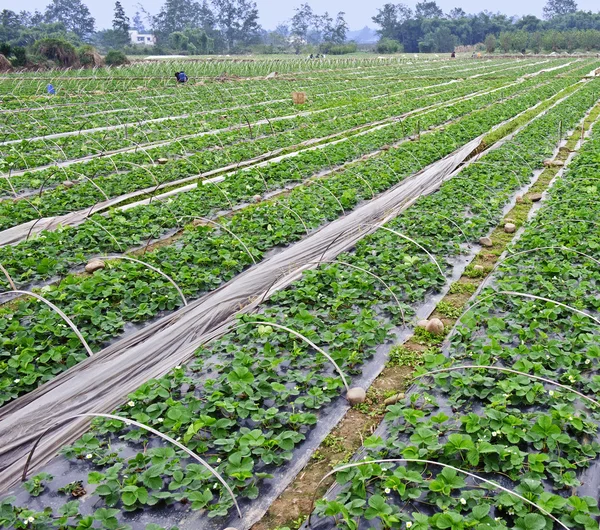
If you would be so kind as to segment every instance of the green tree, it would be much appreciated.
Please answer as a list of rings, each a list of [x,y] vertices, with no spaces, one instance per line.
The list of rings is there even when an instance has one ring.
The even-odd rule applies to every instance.
[[[187,37],[183,32],[178,31],[170,34],[168,39],[169,43],[169,46],[178,51],[186,51],[189,43],[189,39]]]
[[[115,3],[113,20],[112,22],[112,26],[115,31],[120,31],[126,34],[130,28],[130,19],[126,15],[123,7],[120,1],[116,1]]]
[[[308,3],[306,3],[295,9],[295,13],[291,20],[291,34],[294,47],[297,53],[299,53],[301,46],[307,42],[309,29],[313,23],[314,15],[312,9]]]
[[[542,21],[536,17],[532,15],[526,15],[517,21],[514,25],[516,29],[523,30],[530,33],[541,29]]]
[[[335,23],[331,24],[325,28],[324,37],[324,41],[336,44],[341,44],[345,42],[347,33],[349,28],[344,18],[345,12],[339,12],[336,17]]]
[[[454,51],[456,44],[456,39],[448,27],[443,26],[436,29],[432,37],[435,44],[435,52],[446,53]]]
[[[381,38],[385,38],[392,39],[396,37],[402,23],[403,23],[412,17],[412,12],[410,8],[403,4],[393,4],[389,3],[384,5],[372,19],[374,23],[380,26],[378,33]]]
[[[21,17],[15,12],[11,10],[5,9],[0,12],[0,42],[7,42],[17,38],[24,26],[22,23]]]
[[[311,44],[320,44],[324,40],[328,40],[333,32],[333,19],[329,15],[327,11],[322,15],[314,15],[312,21],[312,26],[308,34],[308,42]]]
[[[538,31],[534,32],[529,35],[529,47],[532,51],[534,53],[540,53],[542,45],[542,33]]]
[[[581,47],[587,51],[596,50],[600,49],[600,31],[587,29],[581,32],[580,41]]]
[[[449,18],[456,20],[456,19],[465,18],[467,15],[465,11],[461,8],[459,7],[455,7],[448,14]]]
[[[46,8],[44,15],[45,22],[50,23],[55,23],[59,22],[63,24],[66,30],[74,33],[84,40],[88,39],[93,35],[95,26],[95,21],[86,5],[79,0],[53,0]]]
[[[123,51],[117,50],[110,50],[105,57],[105,63],[110,66],[116,66],[126,64],[129,62],[126,56]]]
[[[159,13],[153,19],[153,29],[159,41],[167,41],[171,33],[178,31],[182,31],[188,28],[203,28],[209,30],[214,27],[214,15],[205,1],[201,5],[199,2],[184,0],[166,0]]]
[[[441,8],[437,4],[435,0],[425,1],[417,3],[415,7],[415,10],[417,18],[440,18],[444,16]]]
[[[577,10],[577,3],[573,0],[548,0],[543,10],[544,16],[547,19],[551,19],[563,15],[571,13],[575,13]]]
[[[505,31],[500,33],[498,40],[500,47],[504,53],[509,53],[512,47],[512,32]]]
[[[252,0],[211,0],[215,10],[215,21],[218,28],[224,41],[227,51],[231,51],[235,49],[258,41],[261,28],[258,22],[259,15],[256,3]]]
[[[110,47],[117,48],[122,48],[130,42],[129,36],[130,20],[126,15],[121,3],[117,0],[115,3],[113,20],[112,25],[112,29],[114,33],[114,44]]]
[[[132,21],[132,28],[141,33],[145,33],[145,27],[139,11],[136,11]]]
[[[386,38],[381,38],[378,42],[376,46],[376,51],[382,54],[393,53],[397,53],[403,51],[400,43],[394,40]]]
[[[492,34],[488,34],[490,35],[487,35],[484,43],[486,50],[487,53],[492,53],[495,51],[497,44],[496,37]]]
[[[56,23],[50,24],[42,23],[33,27],[24,28],[19,34],[17,38],[12,41],[12,44],[20,46],[29,46],[41,39],[50,38],[64,39],[78,46],[82,44],[81,40],[78,36],[71,32],[68,32],[62,23]]]
[[[118,49],[122,48],[130,42],[128,35],[124,36],[122,32],[112,29],[107,29],[96,32],[93,39],[95,45],[104,52],[111,49]]]
[[[511,50],[515,52],[521,52],[527,48],[529,37],[528,33],[522,30],[512,32]]]
[[[188,39],[188,52],[193,53],[207,54],[212,52],[214,48],[214,39],[209,37],[204,29],[200,28],[187,28],[184,32],[185,37]]]

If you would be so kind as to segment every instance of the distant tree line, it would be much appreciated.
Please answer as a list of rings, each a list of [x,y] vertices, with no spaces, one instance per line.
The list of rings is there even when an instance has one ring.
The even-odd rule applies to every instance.
[[[259,15],[255,0],[166,0],[157,14],[151,15],[139,3],[132,19],[127,15],[120,1],[115,1],[112,28],[96,31],[94,19],[82,0],[52,0],[43,13],[39,11],[32,13],[25,11],[17,12],[6,9],[0,12],[0,41],[4,46],[4,51],[11,54],[13,64],[23,65],[24,50],[32,53],[34,43],[42,39],[61,39],[76,47],[91,43],[103,51],[120,50],[130,53],[186,53],[191,54],[238,53],[250,50],[266,53],[300,52],[345,53],[357,50],[355,43],[345,43],[348,26],[341,11],[334,17],[327,12],[318,14],[306,3],[297,8],[289,21],[269,32],[260,27],[258,20]],[[156,40],[155,47],[137,46],[130,39],[129,30],[152,33]]]
[[[0,12],[0,53],[9,58],[13,66],[23,66],[41,60],[58,61],[52,52],[60,41],[65,44],[63,57],[70,58],[73,64],[96,65],[90,44],[104,52],[113,51],[109,58],[115,65],[126,60],[125,54],[142,53],[185,53],[189,54],[242,53],[249,50],[260,53],[308,53],[341,54],[356,51],[357,44],[346,41],[348,30],[344,11],[331,16],[328,12],[318,13],[306,2],[296,8],[290,19],[272,31],[265,31],[258,22],[259,15],[255,0],[166,0],[156,15],[149,14],[140,3],[131,19],[119,1],[115,2],[111,28],[96,31],[95,21],[86,5],[80,0],[52,0],[43,12],[14,11],[5,9]],[[403,4],[386,3],[372,19],[379,27],[380,40],[376,48],[380,53],[411,52],[450,52],[458,45],[482,45],[490,52],[600,50],[600,13],[578,11],[575,0],[547,0],[543,20],[531,15],[519,18],[485,11],[478,14],[469,14],[457,7],[446,13],[432,0],[417,2],[414,10]],[[154,46],[137,46],[131,42],[129,32],[134,29],[141,33],[150,32],[157,38]]]
[[[531,50],[535,52],[548,51],[599,50],[600,13],[578,11],[574,0],[548,0],[544,10],[544,21],[530,14],[520,18],[485,11],[478,14],[468,14],[461,8],[455,8],[445,14],[434,0],[424,0],[416,4],[414,11],[404,4],[385,4],[372,19],[379,27],[378,32],[381,38],[378,48],[381,53],[402,51],[409,52],[450,52],[458,45],[473,45],[485,42],[489,51],[498,50],[509,52]]]

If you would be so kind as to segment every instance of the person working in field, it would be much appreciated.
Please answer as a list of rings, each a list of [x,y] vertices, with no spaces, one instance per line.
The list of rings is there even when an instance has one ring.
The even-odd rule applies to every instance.
[[[182,84],[188,81],[188,78],[184,71],[180,71],[182,72],[176,72],[175,75],[177,82]]]

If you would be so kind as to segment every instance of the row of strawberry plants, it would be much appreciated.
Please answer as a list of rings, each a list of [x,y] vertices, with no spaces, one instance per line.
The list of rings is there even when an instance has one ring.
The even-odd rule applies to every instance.
[[[516,114],[525,102],[510,101],[477,113],[448,127],[444,132],[427,134],[419,143],[409,143],[388,152],[377,160],[373,159],[333,175],[322,181],[323,185],[298,187],[285,197],[248,208],[234,215],[222,225],[231,231],[212,230],[206,226],[187,230],[182,238],[167,246],[146,254],[143,259],[159,268],[176,280],[188,298],[195,298],[229,280],[274,247],[291,243],[303,237],[307,229],[317,228],[341,214],[338,199],[344,209],[352,208],[362,200],[393,185],[406,176],[452,151],[455,146],[447,141],[450,136],[461,144],[477,136],[505,118],[507,113]],[[70,314],[92,348],[97,349],[135,323],[141,323],[165,311],[170,311],[181,304],[181,300],[167,280],[136,264],[120,261],[115,266],[89,276],[69,275],[57,285],[43,287],[41,294]],[[38,386],[83,359],[86,355],[76,338],[56,314],[26,297],[0,309],[4,324],[2,354],[6,361],[0,387],[2,401],[8,401]],[[591,89],[588,85],[573,95],[574,101],[588,97]],[[67,242],[55,240],[55,248],[64,248]]]
[[[317,99],[331,92],[341,93],[387,86],[392,86],[393,81],[387,80],[358,79],[352,82],[351,86],[344,82],[329,82],[323,88],[323,81],[295,82],[286,82],[269,85],[263,83],[253,87],[246,83],[232,91],[202,85],[194,88],[192,93],[173,90],[168,101],[148,99],[144,101],[129,100],[127,105],[123,99],[108,98],[100,104],[96,104],[92,110],[89,106],[82,108],[76,106],[61,108],[59,113],[51,109],[33,114],[7,113],[2,129],[6,132],[0,141],[26,138],[113,125],[120,125],[125,121],[130,123],[169,116],[185,115],[200,111],[204,112],[215,109],[226,111],[228,107],[239,104],[240,97],[245,104],[273,102],[279,99],[289,99],[290,92],[294,90],[309,90],[312,98]],[[108,112],[117,109],[128,114],[113,115]]]
[[[77,130],[71,135],[53,138],[25,139],[17,143],[10,143],[0,146],[0,154],[4,160],[4,164],[14,169],[23,169],[101,153],[125,147],[131,147],[189,134],[226,128],[255,121],[257,116],[268,118],[296,113],[298,109],[289,101],[277,100],[266,105],[261,102],[249,104],[240,108],[229,107],[225,114],[219,109],[204,112],[199,104],[197,112],[192,112],[189,118],[167,116],[163,119],[145,122],[129,122],[125,125],[110,129],[77,133]],[[364,96],[353,94],[347,94],[347,99],[340,98],[338,94],[334,94],[330,100],[322,100],[318,102],[310,102],[305,107],[313,110],[330,107],[334,101],[337,106]]]
[[[273,326],[250,324],[255,320],[284,323],[326,348],[347,375],[358,376],[378,345],[392,337],[392,326],[401,323],[400,311],[388,293],[371,275],[336,264],[324,264],[266,302],[258,316],[241,317],[242,326],[205,349],[199,350],[190,365],[178,366],[161,380],[151,380],[128,397],[129,401],[117,414],[141,421],[179,440],[204,457],[222,473],[239,498],[255,499],[261,492],[261,483],[292,459],[327,405],[340,399],[341,380],[328,369],[325,359],[299,340]],[[44,472],[26,483],[27,491],[3,501],[1,514],[5,525],[19,525],[24,519],[45,529],[65,525],[66,512],[72,525],[91,524],[110,515],[113,528],[128,528],[132,519],[121,513],[168,506],[171,512],[162,512],[162,521],[176,520],[176,513],[186,509],[201,510],[210,517],[227,516],[233,504],[215,478],[174,449],[151,444],[143,430],[125,427],[121,421],[99,421],[93,430],[62,452],[64,457],[77,464],[75,474],[54,479]],[[483,157],[486,162],[504,169],[493,172],[478,164],[466,169],[468,178],[447,181],[437,194],[422,198],[387,226],[408,233],[430,250],[448,273],[451,259],[461,253],[464,236],[474,242],[499,221],[503,205],[553,150],[546,140],[547,131],[558,126],[574,127],[589,104],[589,94],[578,93],[523,130],[513,141]],[[408,312],[446,282],[428,256],[417,247],[381,229],[360,242],[353,252],[340,256],[340,260],[363,267],[384,279]],[[391,476],[385,485],[377,481],[371,466],[363,466],[364,475],[358,476],[356,490],[379,487],[405,493],[410,500],[418,499],[419,481],[413,474]],[[40,512],[26,506],[35,504],[28,494],[46,499],[49,492],[66,503],[55,513],[50,509]],[[374,494],[369,515],[381,516],[385,527],[396,525],[397,514],[388,511]],[[442,219],[433,220],[432,210],[455,218],[462,212],[461,233]],[[482,489],[466,491],[465,505],[483,497]],[[457,482],[443,474],[436,483],[451,490]],[[82,503],[72,500],[75,490],[94,494]],[[351,506],[352,514],[366,509],[358,498]],[[463,189],[478,196],[483,206],[478,207]],[[371,447],[378,447],[381,441],[369,439]],[[411,421],[418,421],[421,410],[415,411]],[[379,474],[391,474],[389,470],[378,469]],[[330,514],[337,508],[333,504],[328,507]],[[426,447],[428,437],[418,442]],[[434,421],[444,421],[440,413]]]
[[[124,166],[120,163],[120,159],[117,155],[116,157],[109,157],[109,160],[101,160],[97,159],[90,165],[79,164],[77,168],[72,168],[87,176],[91,176],[112,171],[116,168],[123,170],[131,169],[131,166]],[[161,151],[147,145],[145,150],[138,151],[138,146],[129,149],[128,156],[132,158],[126,160],[129,162],[147,164],[148,158],[152,158],[156,159],[162,156]],[[189,151],[194,151],[204,147],[204,144],[198,145],[194,142],[203,141],[197,137],[188,138],[180,135],[176,138],[172,138],[169,142],[171,150],[174,148],[178,149],[177,153]],[[402,83],[402,91],[406,90],[425,89],[429,86],[443,86],[449,83],[444,82],[440,85],[439,81],[430,81],[426,83],[422,80],[418,80],[407,83]],[[40,182],[45,182],[47,178],[51,180],[54,169],[46,174],[38,174],[38,178]],[[17,190],[21,189],[18,178],[13,184]],[[10,164],[7,160],[3,162],[6,169],[10,169]],[[65,175],[65,178],[69,178],[73,180],[79,176]],[[7,183],[3,187],[8,191],[13,191]],[[138,153],[136,157],[130,152]],[[149,151],[149,155],[144,154]]]
[[[111,253],[138,246],[151,238],[155,239],[169,233],[181,224],[181,218],[212,216],[235,205],[251,202],[254,196],[265,192],[265,186],[272,190],[294,185],[332,165],[339,165],[384,145],[396,142],[412,132],[417,125],[426,128],[475,112],[474,116],[461,118],[453,128],[462,131],[466,123],[488,113],[479,107],[499,102],[495,93],[462,102],[445,109],[408,119],[404,122],[315,151],[309,151],[273,164],[266,168],[253,168],[236,172],[217,185],[200,185],[195,190],[179,194],[169,199],[168,204],[159,201],[112,214],[105,218],[97,215],[77,227],[43,233],[39,238],[0,248],[0,261],[20,287],[25,282],[45,280],[57,274],[61,274],[97,253]],[[506,95],[516,95],[514,100],[507,101],[495,110],[509,113],[497,115],[507,118],[554,94],[568,82],[557,81],[520,95],[521,87],[516,87]],[[422,156],[423,144],[403,146],[407,158]],[[449,132],[430,133],[439,138],[447,138]],[[455,147],[451,142],[442,153]],[[531,87],[525,83],[524,90]]]
[[[265,137],[284,132],[295,132],[303,140],[315,138],[396,115],[404,109],[410,109],[422,106],[421,97],[435,102],[434,95],[440,93],[440,101],[499,85],[477,81],[454,86],[417,86],[413,88],[404,88],[387,96],[380,105],[374,108],[372,99],[350,102],[328,109],[320,109],[315,113],[300,115],[286,113],[267,122],[228,131],[222,131],[217,134],[176,138],[159,145],[100,158],[78,162],[61,169],[55,167],[14,175],[1,184],[6,197],[12,193],[21,193],[28,190],[39,193],[42,185],[45,192],[65,180],[70,180],[75,185],[86,184],[86,178],[94,178],[104,190],[102,176],[125,179],[129,180],[129,172],[138,172],[131,175],[141,174],[148,180],[148,168],[152,171],[152,182],[168,182],[168,177],[163,174],[167,168],[155,167],[151,162],[168,156],[172,163],[168,171],[181,174],[186,167],[195,172],[218,168],[210,159],[210,151],[219,150],[219,164],[234,163],[290,143],[271,145],[262,141]],[[231,145],[240,142],[248,143],[250,148],[255,148],[247,155],[236,151],[230,152]],[[107,195],[114,196],[108,179]],[[314,127],[314,137],[308,136]],[[331,129],[320,131],[325,125]],[[200,164],[200,168],[194,168],[194,164]]]
[[[285,79],[277,80],[276,84],[268,84],[263,81],[249,80],[230,86],[220,86],[220,95],[213,86],[203,85],[195,86],[194,97],[201,98],[205,104],[229,103],[234,105],[238,97],[267,92],[287,97],[292,89],[305,90],[320,87],[325,83],[333,87],[345,86],[349,90],[356,90],[369,85],[394,82],[409,71],[423,74],[431,71],[431,67],[411,67],[396,65],[392,69],[388,66],[370,71],[368,77],[358,77],[351,80],[351,85],[345,80],[330,79],[325,75],[310,79],[303,78],[292,80]],[[76,117],[81,113],[89,113],[90,107],[107,108],[122,107],[128,96],[124,93],[119,94],[119,99],[115,101],[114,92],[91,96],[85,95],[77,96],[77,101],[69,92],[69,86],[61,86],[57,95],[52,99],[53,105],[42,105],[32,108],[30,99],[23,99],[23,108],[5,109],[15,115],[22,110],[35,113],[32,117],[41,122],[58,118]],[[181,91],[178,87],[171,85],[160,89],[140,86],[132,88],[128,92],[138,92],[133,96],[140,102],[152,107],[158,105],[161,100],[168,97],[178,100],[189,100],[189,92]],[[479,72],[481,68],[463,64],[446,65],[445,70],[452,78],[464,73]],[[68,105],[62,105],[60,115],[52,111],[63,101],[68,102]],[[549,64],[555,66],[564,62],[564,60],[556,60]],[[85,82],[86,88],[91,91],[94,87]],[[138,94],[142,88],[144,95]],[[490,68],[487,64],[484,71]],[[537,60],[534,64],[540,64]]]
[[[407,94],[390,98],[386,104],[372,109],[372,102],[351,105],[341,111],[337,108],[303,120],[297,118],[263,125],[259,130],[254,129],[254,139],[248,138],[248,131],[244,129],[223,134],[217,138],[206,136],[192,140],[196,151],[203,144],[204,149],[194,154],[169,158],[169,162],[163,165],[148,166],[149,152],[124,155],[107,160],[82,164],[58,172],[55,167],[39,174],[26,174],[16,179],[12,176],[9,183],[13,188],[16,181],[29,187],[38,186],[37,196],[0,201],[0,210],[3,220],[0,227],[6,229],[24,222],[46,216],[59,215],[93,206],[107,197],[112,198],[142,189],[156,187],[156,183],[167,184],[171,181],[195,176],[275,151],[279,154],[301,148],[300,143],[309,141],[314,142],[333,134],[343,137],[358,133],[353,128],[360,127],[433,104],[441,104],[469,94],[474,89],[492,89],[481,82],[474,85],[447,88],[428,97],[417,95],[411,97]],[[82,169],[91,170],[101,164],[108,168],[112,162],[114,172],[104,176],[94,176],[93,182],[78,171]],[[501,95],[509,95],[537,85],[539,81],[533,81],[523,86],[512,86],[502,91]],[[170,152],[185,150],[184,141],[177,142],[159,151]],[[66,188],[47,188],[71,177],[76,179]],[[143,164],[131,162],[131,158],[140,158]],[[487,99],[498,98],[498,93],[488,95]],[[43,193],[38,192],[42,185],[48,190]],[[355,157],[366,154],[357,150]],[[114,171],[119,166],[128,170]],[[476,101],[480,101],[487,96],[479,96]],[[415,132],[405,127],[406,133]],[[50,175],[44,180],[44,174]]]
[[[59,82],[64,84],[66,95],[83,99],[94,97],[95,93],[105,93],[108,86],[117,91],[138,87],[146,89],[158,88],[156,89],[173,88],[172,75],[172,65],[165,63],[164,64],[144,65],[134,64],[124,68],[115,68],[100,69],[93,71],[81,71],[19,72],[13,75],[2,75],[3,82],[1,86],[3,95],[16,97],[20,95],[26,97],[46,96],[46,82]],[[357,63],[355,66],[334,68],[311,72],[312,76],[302,76],[304,80],[318,75],[322,76],[345,75],[350,78],[357,73],[361,76],[375,72],[384,76],[393,69],[406,68],[408,64],[399,62],[381,63],[364,66]],[[187,68],[193,80],[203,77],[198,63],[188,63]],[[237,81],[230,86],[238,85],[244,82],[256,82],[257,78],[239,78],[225,76],[219,76],[224,81]],[[423,62],[419,65],[412,65],[415,70],[430,69],[433,63]],[[282,64],[296,64],[299,74],[302,63],[286,61]],[[145,70],[147,74],[141,74],[139,70]],[[452,66],[457,67],[456,62]]]
[[[6,164],[12,164],[13,169],[25,169],[58,161],[95,154],[127,146],[133,147],[137,145],[207,130],[224,128],[232,125],[245,124],[254,111],[269,117],[279,115],[285,111],[290,112],[294,106],[289,102],[274,102],[266,107],[260,103],[254,104],[247,108],[228,111],[226,119],[222,114],[212,117],[206,114],[200,125],[196,119],[166,119],[138,125],[134,122],[127,127],[56,138],[33,140],[25,140],[17,144],[1,146],[0,153]],[[329,105],[324,101],[309,103],[306,108],[325,108]],[[349,101],[360,96],[354,94],[347,94]],[[344,100],[332,97],[339,105]]]
[[[397,80],[384,76],[383,71],[375,72],[376,78],[354,79],[349,83],[345,80],[329,80],[325,77],[312,80],[294,81],[281,80],[274,83],[266,83],[262,81],[245,81],[238,86],[228,87],[213,84],[194,86],[191,92],[170,88],[170,101],[147,99],[141,107],[131,101],[126,121],[132,123],[142,120],[215,109],[221,109],[238,104],[240,100],[246,103],[274,101],[279,98],[288,99],[291,90],[309,90],[312,98],[317,99],[333,92],[348,93],[378,86],[382,87],[397,84]],[[88,108],[81,109],[76,106],[62,107],[60,114],[51,108],[42,113],[20,115],[16,113],[7,113],[5,128],[7,136],[1,140],[21,139],[29,132],[35,132],[34,136],[106,126],[123,124],[122,116],[115,116],[90,113]],[[99,106],[100,111],[123,107],[123,102],[112,97]],[[454,70],[455,75],[459,75],[463,70]],[[396,70],[397,75],[402,75],[402,70]],[[147,102],[154,103],[149,109]]]
[[[138,126],[134,124],[122,129],[86,134],[82,137],[72,136],[67,138],[47,139],[27,143],[28,155],[26,159],[16,145],[4,147],[9,150],[4,161],[5,169],[23,169],[70,158],[93,154],[97,155],[110,150],[126,147],[133,149],[151,142],[168,139],[175,140],[188,133],[197,135],[198,129],[194,124],[179,120],[168,120],[163,122]],[[252,118],[251,107],[236,110],[237,121],[228,119],[231,111],[225,115],[220,112],[210,123],[217,122],[214,126],[221,129],[229,125],[242,124],[245,128],[247,121],[254,122],[256,118]],[[379,90],[373,89],[369,92],[364,90],[359,93],[347,93],[348,101],[340,98],[335,98],[335,94],[328,94],[325,101],[336,100],[336,107],[348,102],[363,100],[390,92],[382,86]],[[279,103],[267,108],[261,104],[256,105],[258,110],[269,118],[296,113],[296,111],[290,112],[293,107],[290,103]],[[438,81],[429,81],[417,80],[402,84],[401,89],[440,84]],[[325,102],[316,101],[305,107],[311,110],[325,109],[329,106]],[[40,150],[48,151],[47,142],[51,150],[42,157],[36,156]],[[81,144],[86,144],[85,151],[77,150]],[[207,124],[201,131],[212,129]],[[36,144],[39,148],[36,152],[34,148]],[[179,124],[175,129],[171,126]],[[226,115],[227,119],[221,119]],[[50,161],[49,156],[54,157]]]
[[[598,441],[600,415],[596,406],[571,392],[568,387],[594,399],[600,387],[597,367],[600,356],[600,297],[598,292],[600,247],[596,180],[600,180],[600,133],[598,125],[594,136],[552,188],[549,197],[493,275],[493,287],[484,288],[461,318],[444,355],[434,351],[425,355],[421,373],[452,368],[425,381],[420,378],[405,402],[387,408],[385,436],[367,440],[366,459],[397,458],[427,460],[458,468],[495,481],[519,494],[521,498],[448,469],[416,463],[400,464],[369,464],[338,473],[338,481],[346,486],[335,500],[321,503],[320,514],[334,518],[340,528],[356,528],[362,518],[380,521],[386,527],[425,530],[430,528],[555,529],[555,517],[567,528],[591,530],[598,528],[598,492],[593,478],[600,454]],[[502,176],[508,168],[499,166],[488,171]],[[485,367],[460,369],[461,364]],[[522,373],[498,371],[488,366]]]
[[[188,142],[192,142],[187,149],[194,150],[194,135],[181,135],[176,138],[166,138],[161,141],[144,144],[140,144],[133,148],[125,146],[120,150],[129,153],[140,151],[144,149],[151,153],[153,158],[157,158],[161,154],[154,155],[155,149],[159,148],[164,144],[172,144],[177,141],[182,142],[182,146],[188,146]],[[409,90],[423,90],[435,86],[444,86],[452,83],[450,82],[445,82],[417,80],[403,85],[399,89],[400,91]],[[373,98],[382,98],[386,95],[391,94],[389,88],[385,93],[377,94],[356,95],[355,101],[352,102],[353,104]],[[337,105],[331,109],[338,108],[341,112],[351,103],[347,103],[341,106]],[[100,170],[105,171],[114,170],[114,165],[112,168],[108,167],[101,167]],[[365,93],[363,88],[357,89],[351,88],[349,92],[359,91]],[[80,160],[76,158],[67,161],[69,164],[76,163]],[[107,157],[115,151],[108,151],[103,156]],[[397,82],[392,85],[394,89],[398,89],[398,84]],[[289,99],[289,93],[286,93],[285,100]],[[144,158],[141,162],[147,163],[147,158]],[[327,107],[323,107],[320,111],[327,110]],[[226,107],[222,112],[227,112]],[[16,173],[12,169],[11,174]],[[297,110],[301,111],[303,109],[299,108]],[[320,113],[315,113],[316,117]],[[298,119],[305,117],[301,116]],[[26,173],[26,170],[21,171]],[[30,168],[33,170],[37,168]]]
[[[180,136],[169,141],[167,146],[155,148],[149,146],[144,150],[130,148],[126,160],[129,163],[147,164],[150,158],[156,159],[173,152],[179,154],[189,151],[196,151],[206,147],[206,137],[198,137],[186,138]],[[125,161],[122,161],[120,156],[114,156],[107,160],[96,159],[92,164],[78,164],[76,168],[72,166],[70,174],[58,171],[54,167],[51,171],[37,173],[37,178],[33,176],[38,185],[44,182],[46,186],[51,182],[60,178],[74,180],[80,177],[74,172],[78,171],[83,175],[92,176],[113,171],[117,168],[121,170],[130,170],[132,166],[124,166]],[[442,87],[449,84],[448,82],[430,81],[426,83],[422,80],[402,84],[401,91],[410,90],[421,90],[429,92],[436,89],[431,87]],[[12,187],[7,183],[3,186],[8,193],[14,188],[18,191],[27,183],[28,173],[26,172],[23,179],[11,178]],[[270,130],[273,125],[278,126],[276,122],[260,126],[254,125],[254,136],[259,135],[262,130]],[[228,134],[247,135],[246,129]],[[226,140],[227,133],[223,133],[218,136],[221,141]],[[321,119],[321,114],[311,116],[311,119]],[[338,110],[345,113],[349,108],[345,107]],[[442,92],[449,88],[441,88]],[[297,118],[298,121],[304,121],[301,119]],[[392,95],[388,92],[387,96]],[[25,179],[24,183],[20,182]]]
[[[60,83],[65,89],[56,95],[77,102],[93,101],[99,96],[107,93],[107,88],[116,93],[129,92],[133,90],[154,91],[174,90],[172,79],[172,66],[156,66],[154,75],[150,78],[138,76],[128,77],[121,75],[136,71],[136,65],[120,70],[109,69],[96,71],[104,74],[99,77],[85,73],[78,75],[76,79],[71,79],[67,76],[58,76],[53,73],[33,76],[5,75],[0,89],[7,107],[16,106],[24,100],[33,101],[47,100],[46,87],[48,82]],[[514,61],[488,61],[484,64],[461,61],[450,62],[430,61],[413,62],[399,61],[380,61],[376,64],[366,65],[357,63],[348,68],[340,66],[312,71],[310,76],[300,75],[302,81],[317,79],[347,79],[352,80],[364,77],[397,77],[399,72],[404,77],[410,74],[412,77],[427,74],[439,76],[454,77],[454,72],[467,69],[477,71],[486,69],[493,64],[497,69],[515,65]],[[222,83],[222,86],[235,87],[245,83],[257,83],[263,79],[231,79],[232,83]],[[188,70],[193,79],[202,77],[195,64],[190,64]],[[301,68],[304,63],[295,63],[299,67],[296,74],[302,74]],[[530,61],[520,61],[521,65],[526,66]],[[294,64],[286,61],[280,64]],[[289,79],[290,75],[282,78]],[[536,63],[541,59],[534,59]]]

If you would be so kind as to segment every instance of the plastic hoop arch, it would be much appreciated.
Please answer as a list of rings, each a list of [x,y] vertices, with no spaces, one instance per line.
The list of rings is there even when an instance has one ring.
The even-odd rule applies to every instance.
[[[22,480],[26,480],[28,468],[33,457],[35,450],[44,436],[54,428],[73,419],[81,417],[101,417],[121,421],[129,425],[133,425],[148,431],[164,439],[185,452],[212,473],[227,490],[233,501],[240,518],[242,518],[242,514],[234,494],[230,487],[218,472],[204,460],[181,443],[153,428],[131,419],[110,414],[98,413],[81,413],[63,419],[43,431],[38,437],[28,455],[23,471]]]

